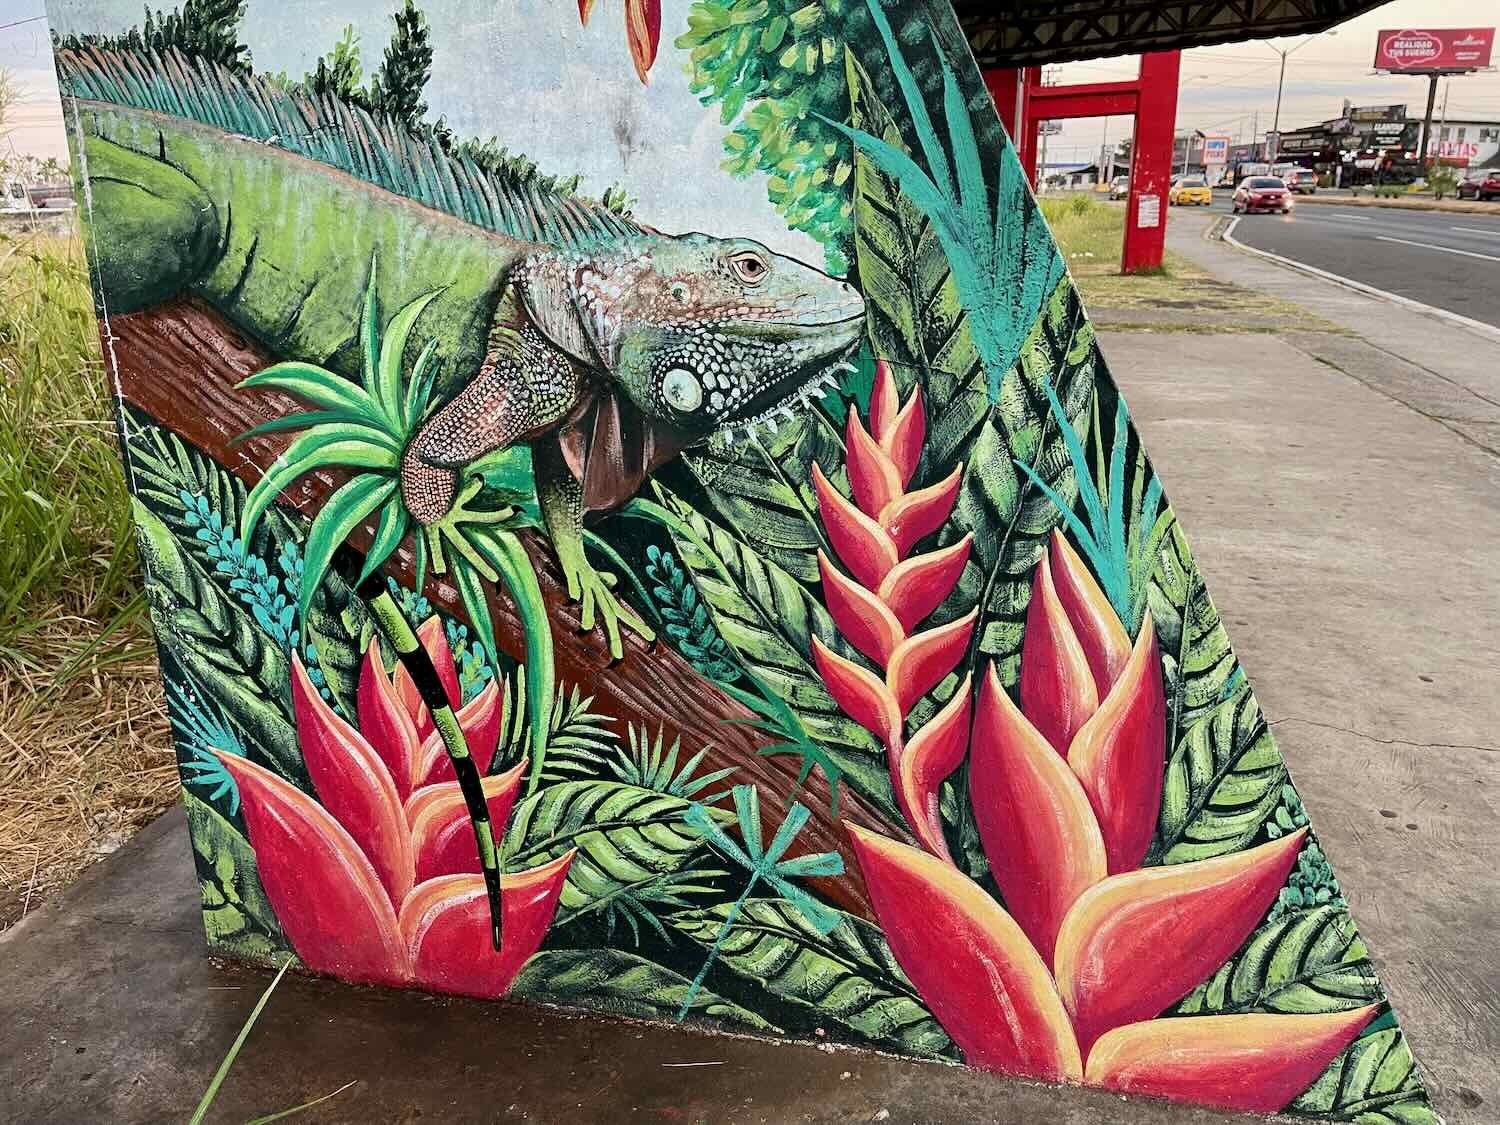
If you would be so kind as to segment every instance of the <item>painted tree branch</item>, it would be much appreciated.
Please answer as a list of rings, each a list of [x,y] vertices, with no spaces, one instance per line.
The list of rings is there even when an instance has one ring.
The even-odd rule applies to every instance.
[[[273,391],[238,391],[235,384],[276,360],[204,303],[179,299],[144,313],[108,319],[105,351],[117,367],[119,394],[253,486],[295,435],[264,436],[231,446],[232,439],[262,422],[305,408],[290,397]],[[706,762],[735,768],[737,781],[757,784],[769,815],[780,819],[793,801],[797,761],[759,755],[758,750],[769,741],[742,723],[751,713],[698,674],[664,644],[646,644],[627,633],[625,658],[611,663],[600,633],[582,633],[577,605],[567,601],[562,577],[545,541],[528,534],[526,544],[549,608],[559,677],[596,695],[596,709],[623,724],[641,724],[695,746],[711,746]],[[813,880],[817,888],[842,908],[870,919],[873,915],[844,833],[827,812],[830,796],[825,779],[814,774],[798,795],[815,813],[796,851],[843,853],[848,874],[840,879]],[[285,491],[282,502],[312,517],[343,477],[315,472]],[[505,596],[490,592],[497,645],[517,660],[523,658],[519,617]],[[841,818],[890,834],[898,830],[849,791],[840,798]],[[458,590],[442,579],[429,574],[423,593],[445,612],[464,617]],[[409,585],[413,580],[413,557],[405,547],[392,556],[386,568]],[[368,545],[374,530],[366,525],[350,538],[356,549]]]

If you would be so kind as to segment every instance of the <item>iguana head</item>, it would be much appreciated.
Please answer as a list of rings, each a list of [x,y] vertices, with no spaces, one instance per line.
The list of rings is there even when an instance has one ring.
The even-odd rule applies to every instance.
[[[593,251],[544,251],[521,264],[516,281],[530,319],[552,343],[602,374],[609,389],[622,396],[661,440],[683,449],[727,430],[750,431],[806,400],[858,344],[864,325],[864,302],[854,287],[752,240],[689,236],[645,235]]]

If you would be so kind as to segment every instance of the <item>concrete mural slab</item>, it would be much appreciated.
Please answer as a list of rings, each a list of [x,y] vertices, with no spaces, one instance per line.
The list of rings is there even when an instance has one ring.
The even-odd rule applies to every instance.
[[[209,943],[216,953],[367,983],[492,999],[506,996],[769,1037],[840,1042],[1006,1074],[1237,1109],[1359,1121],[1436,1121],[1408,1047],[1282,759],[946,2],[660,3],[553,5],[194,2],[136,27],[133,3],[57,0],[50,5],[106,349],[169,699]]]

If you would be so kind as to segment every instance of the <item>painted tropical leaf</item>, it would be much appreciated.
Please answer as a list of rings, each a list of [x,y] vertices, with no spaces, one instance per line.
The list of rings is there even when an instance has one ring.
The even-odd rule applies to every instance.
[[[263,519],[250,544],[239,540],[237,531],[248,491],[241,480],[171,432],[149,422],[135,411],[127,411],[125,424],[137,497],[160,519],[218,586],[255,611],[257,595],[263,603],[279,592],[287,604],[294,604],[300,578],[305,529],[291,516],[275,510]],[[301,647],[310,642],[316,649],[318,666],[344,713],[350,715],[361,653],[359,640],[367,621],[367,610],[344,579],[330,569],[300,624],[289,615],[268,632],[289,653],[288,635],[300,632]],[[205,535],[204,515],[217,521],[221,536]],[[238,567],[224,566],[226,548],[237,554]],[[251,584],[240,570],[258,568],[259,581]],[[295,576],[288,572],[288,563],[297,567]]]
[[[215,951],[262,963],[278,962],[289,949],[258,877],[254,853],[245,837],[207,804],[184,790],[181,798],[187,815],[202,899],[204,923],[209,944]]]
[[[149,580],[146,586],[154,631],[165,651],[207,692],[240,732],[250,755],[299,785],[307,786],[289,700],[289,666],[285,654],[256,625],[248,609],[221,590],[172,533],[141,501],[135,500],[133,506],[142,558]]]
[[[1062,408],[1078,432],[1085,433],[1098,369],[1097,346],[1073,283],[1065,280],[1054,293],[1015,366],[1002,377],[999,401],[990,401],[982,369],[955,386],[946,404],[932,407],[928,455],[936,465],[964,462],[966,469],[957,504],[938,541],[947,544],[973,532],[973,550],[955,591],[933,620],[942,621],[979,607],[977,652],[997,662],[1003,683],[1015,682],[1033,571],[1048,536],[1062,517],[1055,503],[1013,464],[1019,459],[1060,498],[1071,504],[1077,489],[1074,466],[1046,398],[1046,383],[1054,381]]]
[[[770,562],[802,581],[817,582],[816,550],[823,545],[810,473],[815,462],[831,477],[843,480],[843,451],[837,428],[814,402],[796,411],[792,420],[780,420],[776,433],[760,432],[753,440],[726,447],[722,438],[712,440],[703,451],[688,454],[688,460],[723,522],[732,528]]]
[[[702,838],[682,820],[692,802],[614,780],[565,781],[547,787],[516,805],[501,849],[507,870],[532,868],[577,847],[559,903],[559,913],[582,911],[599,902],[619,897],[621,891],[683,868],[703,846]],[[716,819],[733,817],[722,810],[712,810]]]
[[[856,148],[854,156],[855,209],[858,220],[855,243],[861,287],[870,309],[870,332],[878,354],[894,364],[903,393],[920,377],[937,403],[947,403],[956,387],[983,381],[983,372],[949,264],[929,219],[867,154]],[[845,51],[852,126],[879,137],[901,151],[907,151],[899,130],[852,51]]]
[[[1224,700],[1242,678],[1226,632],[1192,556],[1182,526],[1174,521],[1171,531],[1164,537],[1148,594],[1148,603],[1158,634],[1163,663],[1169,718],[1169,746],[1175,745],[1177,735]]]
[[[951,1057],[953,1046],[892,956],[878,926],[847,914],[827,936],[819,934],[796,909],[780,898],[748,899],[718,950],[718,962],[783,999],[813,1008],[820,1016],[837,1021],[870,1043],[915,1055]],[[678,913],[669,918],[670,924],[706,948],[712,948],[732,907],[724,905]]]
[[[743,542],[663,490],[663,496],[681,522],[672,532],[675,549],[713,615],[715,626],[745,667],[785,701],[809,735],[860,794],[896,815],[882,748],[869,732],[845,715],[825,689],[811,657],[811,637],[816,636],[841,656],[858,657],[837,632],[826,610],[801,583]]]
[[[510,994],[548,1003],[591,1008],[626,1017],[666,1020],[675,1018],[689,992],[690,982],[682,976],[639,955],[612,948],[545,950],[533,956],[513,983]],[[690,1014],[744,1030],[776,1034],[782,1030],[752,1012],[700,987],[692,998]]]
[[[1231,696],[1184,731],[1167,763],[1158,833],[1147,861],[1177,863],[1208,858],[1241,850],[1252,841],[1278,804],[1287,769],[1258,705],[1242,678]]]
[[[1327,906],[1293,913],[1259,929],[1239,952],[1173,1009],[1173,1014],[1189,1015],[1255,1012],[1306,1014],[1352,1010],[1383,998],[1379,983],[1365,947],[1346,909]]]
[[[1440,1125],[1440,1119],[1431,1104],[1401,1028],[1381,1025],[1387,1021],[1379,1019],[1352,1047],[1331,1064],[1312,1086],[1287,1107],[1288,1112],[1339,1121],[1352,1121],[1364,1125]]]

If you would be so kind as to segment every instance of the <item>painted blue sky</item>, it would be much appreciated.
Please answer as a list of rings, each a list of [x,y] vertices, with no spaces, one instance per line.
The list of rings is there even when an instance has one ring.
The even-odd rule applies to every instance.
[[[581,173],[590,194],[620,182],[637,198],[637,215],[663,229],[750,236],[812,263],[822,263],[821,249],[806,236],[789,231],[766,199],[763,178],[735,179],[721,169],[723,133],[716,108],[703,108],[689,91],[682,55],[669,42],[685,26],[690,0],[664,0],[662,48],[648,87],[637,80],[627,48],[621,0],[599,0],[587,29],[580,27],[574,0],[429,0],[420,4],[432,27],[433,75],[425,93],[432,117],[443,116],[459,136],[495,137],[514,151],[524,152],[551,173]],[[304,75],[351,24],[358,35],[366,76],[378,65],[401,0],[248,0],[244,34],[256,70]],[[140,22],[141,0],[54,0],[47,6],[58,30],[114,32]],[[37,0],[0,0],[0,8],[16,2],[36,7]],[[37,41],[45,48],[46,34],[35,24]]]

